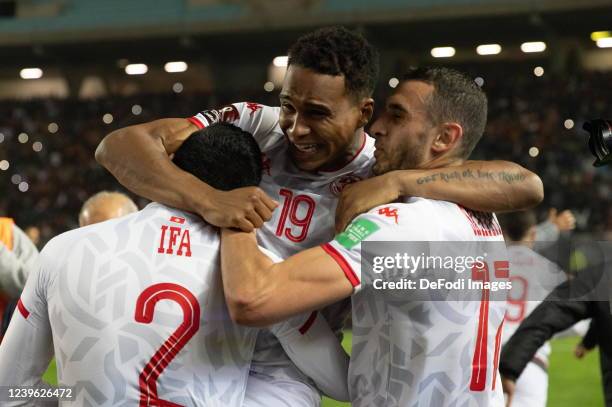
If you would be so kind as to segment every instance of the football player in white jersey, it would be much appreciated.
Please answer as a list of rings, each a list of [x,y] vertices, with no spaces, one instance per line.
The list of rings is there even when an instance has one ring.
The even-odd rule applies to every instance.
[[[536,218],[532,211],[525,211],[505,214],[500,217],[500,221],[508,247],[508,255],[511,267],[510,278],[512,289],[508,294],[508,307],[506,313],[502,344],[505,344],[517,329],[520,324],[547,295],[558,285],[567,279],[565,273],[556,265],[532,250],[536,233]],[[511,407],[542,407],[546,406],[548,386],[548,362],[551,350],[548,342],[539,349],[532,360],[527,366],[516,383],[515,391],[512,398]]]
[[[518,329],[522,321],[529,316],[532,312],[557,286],[567,280],[567,276],[561,268],[533,250],[537,232],[536,218],[534,213],[529,211],[502,214],[499,219],[508,247],[508,255],[510,263],[510,274],[509,278],[512,283],[512,288],[508,293],[507,307],[502,338],[502,346],[506,344]],[[513,387],[513,391],[508,405],[512,407],[542,407],[546,406],[548,388],[548,370],[551,345],[547,342],[536,351],[532,360],[527,364]],[[556,337],[584,335],[589,321],[581,321],[570,328],[556,335]]]
[[[363,244],[370,242],[493,242],[498,246],[483,263],[472,269],[471,279],[507,279],[508,265],[501,231],[494,214],[476,213],[451,202],[407,197],[400,202],[380,206],[356,218],[346,230],[329,243],[299,253],[280,263],[272,264],[258,249],[255,234],[224,229],[222,237],[222,269],[225,292],[232,317],[240,323],[252,325],[267,324],[310,309],[316,309],[352,295],[353,347],[349,372],[349,389],[353,406],[502,406],[503,402],[501,383],[497,371],[505,301],[493,301],[488,288],[478,291],[471,301],[433,301],[421,298],[410,291],[379,290],[375,281],[380,275],[362,259]],[[431,166],[438,168],[460,165],[469,155],[484,131],[487,108],[486,95],[472,80],[456,71],[443,68],[416,69],[407,74],[387,101],[385,112],[371,127],[377,143],[375,173]],[[402,279],[412,279],[409,269],[397,269]],[[373,256],[384,253],[385,244],[371,249]],[[409,252],[414,257],[421,253]]]
[[[370,176],[374,157],[374,140],[363,131],[372,114],[373,104],[372,96],[378,71],[377,51],[361,36],[341,27],[319,29],[298,39],[289,50],[289,65],[280,96],[280,107],[269,107],[254,103],[235,103],[220,109],[204,111],[189,119],[177,118],[164,119],[116,130],[106,137],[96,151],[96,157],[121,183],[134,192],[150,199],[199,214],[210,223],[219,226],[237,227],[247,231],[257,228],[261,245],[283,257],[326,242],[333,238],[337,203],[339,224],[344,224],[356,213],[403,196],[421,196],[458,202],[470,208],[486,211],[516,210],[536,205],[542,198],[542,184],[536,175],[513,163],[501,162],[467,162],[453,169],[393,171],[367,181],[366,194],[358,193],[362,188],[344,188],[350,184]],[[219,191],[176,168],[168,158],[192,131],[219,121],[230,122],[253,134],[263,152],[264,175],[260,188],[242,188],[231,191]],[[269,366],[277,376],[285,364],[288,377],[292,369],[272,338],[260,338],[258,349],[266,350],[255,367]],[[324,315],[335,329],[341,328],[347,307],[336,307],[327,310]],[[283,375],[282,382],[270,388],[270,392],[278,391],[287,380]]]
[[[59,384],[74,387],[73,401],[82,406],[140,405],[145,406],[243,406],[252,355],[258,330],[240,327],[231,322],[223,296],[219,263],[219,235],[217,229],[191,214],[153,202],[140,212],[65,233],[53,239],[43,250],[40,268],[29,278],[0,350],[0,386],[38,386],[52,355],[56,355]],[[230,124],[219,124],[193,134],[177,152],[174,161],[179,167],[221,189],[259,184],[261,176],[260,150],[251,135]],[[296,363],[331,395],[343,399],[348,397],[346,382],[348,359],[334,334],[322,318],[313,319],[306,315],[270,328]],[[2,387],[2,405],[33,405],[42,400],[9,401],[6,387]],[[231,156],[232,167],[225,164]],[[202,158],[202,149],[209,153]]]

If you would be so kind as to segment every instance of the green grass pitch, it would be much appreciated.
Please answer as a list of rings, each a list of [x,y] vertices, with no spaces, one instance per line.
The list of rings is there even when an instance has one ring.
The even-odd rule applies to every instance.
[[[552,353],[549,372],[550,376],[548,406],[557,407],[573,407],[577,406],[592,407],[604,407],[599,366],[599,358],[597,350],[590,353],[582,360],[577,360],[573,355],[573,349],[580,338],[565,338],[552,341]],[[44,380],[52,384],[57,384],[56,367],[54,360],[44,376]],[[349,403],[342,403],[325,398],[321,407],[348,407]],[[352,335],[347,331],[342,345],[349,351]]]

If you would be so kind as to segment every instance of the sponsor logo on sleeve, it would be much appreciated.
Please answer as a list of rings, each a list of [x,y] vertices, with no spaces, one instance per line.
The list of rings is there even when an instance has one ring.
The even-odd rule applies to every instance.
[[[366,219],[357,219],[346,228],[345,231],[336,236],[335,240],[344,247],[349,250],[369,236],[381,228],[373,221]]]
[[[206,122],[206,126],[210,126],[212,124],[222,122],[236,122],[239,118],[239,113],[234,105],[228,105],[218,109],[205,110],[199,113],[205,118]]]
[[[383,215],[387,217],[394,218],[396,224],[398,224],[398,217],[399,217],[397,208],[387,207],[383,207],[378,210],[378,215]]]
[[[262,108],[262,105],[252,102],[248,102],[247,101],[246,106],[251,111],[250,115],[252,116],[258,110]]]

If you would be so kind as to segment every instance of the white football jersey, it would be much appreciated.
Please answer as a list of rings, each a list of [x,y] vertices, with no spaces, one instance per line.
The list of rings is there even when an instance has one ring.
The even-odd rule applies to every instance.
[[[345,185],[370,177],[374,158],[374,139],[365,134],[361,148],[348,164],[334,171],[322,171],[315,173],[308,173],[300,170],[293,164],[288,151],[288,144],[285,136],[278,124],[280,108],[266,106],[255,103],[236,103],[220,109],[203,111],[189,119],[192,123],[201,128],[220,121],[229,122],[252,134],[258,143],[262,152],[263,176],[260,186],[271,198],[279,202],[280,206],[274,211],[272,219],[257,231],[258,243],[284,259],[300,251],[329,241],[334,237],[335,212],[339,195]],[[266,373],[278,376],[288,360],[272,335],[262,333],[258,339],[253,369],[258,370],[265,369]],[[350,310],[350,302],[346,300],[323,309],[322,313],[334,331],[339,333]],[[289,369],[284,374],[295,376]]]
[[[76,388],[76,406],[157,405],[170,400],[172,406],[241,406],[244,399],[258,329],[239,326],[232,322],[225,301],[219,266],[219,232],[196,216],[153,202],[138,213],[68,232],[51,240],[42,252],[41,267],[28,281],[0,350],[0,385],[37,385],[52,355],[56,355],[59,384]],[[310,337],[296,333],[294,327],[306,323],[297,317],[270,328],[298,358],[303,350],[310,361],[315,360],[311,347],[316,343],[332,344],[337,341],[330,329],[320,321],[307,322],[313,326]],[[337,363],[321,375],[329,379],[329,373],[341,387],[342,363]],[[342,361],[342,354],[338,354],[334,361]],[[304,370],[314,371],[307,363]],[[327,330],[327,340],[321,337]]]
[[[510,279],[512,287],[508,294],[506,314],[502,339],[502,344],[506,343],[518,328],[520,324],[542,301],[555,287],[568,279],[565,274],[559,267],[531,249],[522,245],[512,245],[507,248],[510,261]],[[551,350],[550,345],[547,341],[536,353],[536,357],[547,363]]]
[[[478,220],[480,215],[452,203],[412,197],[400,203],[381,206],[357,217],[349,227],[323,248],[340,265],[355,289],[352,300],[353,341],[349,372],[349,390],[353,406],[504,406],[500,379],[497,373],[505,300],[495,301],[489,291],[484,289],[460,291],[459,300],[432,301],[429,297],[408,288],[379,290],[381,272],[368,264],[362,247],[372,251],[374,256],[389,256],[385,251],[396,242],[421,242],[433,254],[445,255],[437,245],[447,242],[458,242],[475,245],[470,242],[492,242],[497,250],[486,258],[486,282],[495,269],[497,280],[506,278],[508,266],[501,230],[495,217],[491,218],[487,227]],[[391,270],[396,282],[414,278],[409,269],[400,268]],[[439,277],[426,268],[422,270],[429,281],[434,281]],[[402,246],[412,251],[408,255],[417,258],[424,253],[413,253],[415,246]],[[384,242],[374,246],[362,246],[367,242]]]

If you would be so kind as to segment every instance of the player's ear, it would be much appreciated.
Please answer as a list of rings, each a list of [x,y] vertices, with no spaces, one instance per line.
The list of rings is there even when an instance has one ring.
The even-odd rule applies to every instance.
[[[367,97],[362,99],[360,105],[360,116],[359,127],[365,127],[369,122],[373,116],[374,102],[373,98]]]
[[[434,140],[431,147],[436,154],[443,154],[457,147],[461,141],[463,134],[463,130],[461,125],[455,122],[447,122],[441,124],[439,127],[439,131]]]

